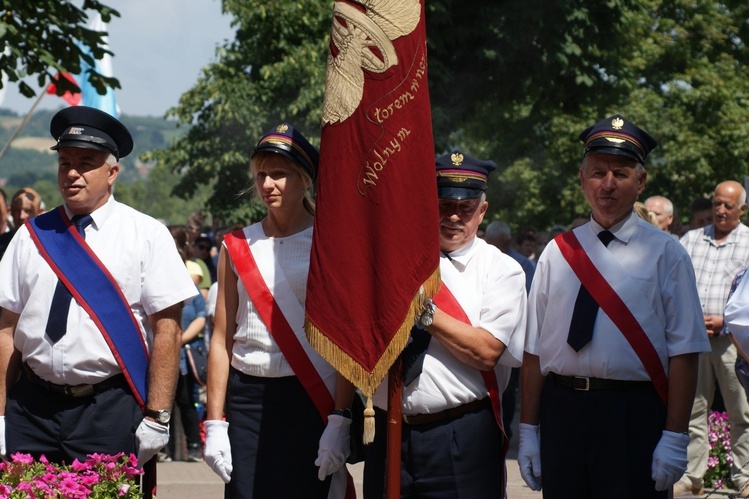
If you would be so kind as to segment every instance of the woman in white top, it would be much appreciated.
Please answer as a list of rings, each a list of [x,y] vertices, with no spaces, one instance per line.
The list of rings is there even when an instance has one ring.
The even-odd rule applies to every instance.
[[[218,293],[208,366],[206,439],[205,460],[226,483],[225,498],[321,498],[342,496],[337,485],[342,472],[345,490],[345,463],[349,448],[350,404],[350,389],[342,390],[335,405],[336,373],[308,344],[303,329],[307,277],[312,239],[314,205],[310,193],[317,170],[318,151],[291,125],[282,123],[260,139],[252,154],[251,172],[254,182],[252,188],[267,208],[267,215],[262,221],[227,236],[221,248],[218,269]]]

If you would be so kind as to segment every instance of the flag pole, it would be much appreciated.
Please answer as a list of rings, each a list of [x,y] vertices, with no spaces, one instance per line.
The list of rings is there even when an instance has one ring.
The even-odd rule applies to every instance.
[[[399,356],[389,371],[388,394],[387,429],[386,486],[386,499],[400,499],[401,442],[402,428],[402,394],[403,382],[401,357]]]
[[[20,132],[23,127],[28,121],[42,99],[47,93],[42,89],[39,96],[34,103],[29,111],[15,130],[0,152],[0,161],[4,155],[10,146],[10,145]]]

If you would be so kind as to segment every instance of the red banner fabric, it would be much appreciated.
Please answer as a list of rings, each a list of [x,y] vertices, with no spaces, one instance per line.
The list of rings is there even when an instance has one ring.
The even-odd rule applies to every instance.
[[[317,203],[306,304],[306,331],[312,346],[366,395],[370,397],[406,344],[411,326],[425,296],[431,296],[439,287],[439,235],[434,153],[427,75],[426,39],[423,0],[370,0],[365,3],[335,1],[323,112]]]
[[[75,78],[70,73],[60,72],[52,79],[45,92],[48,94],[56,95],[57,91],[57,85],[61,77],[78,87],[78,83]],[[66,90],[60,97],[66,101],[70,106],[76,106],[81,103],[82,95],[80,91],[76,93]]]

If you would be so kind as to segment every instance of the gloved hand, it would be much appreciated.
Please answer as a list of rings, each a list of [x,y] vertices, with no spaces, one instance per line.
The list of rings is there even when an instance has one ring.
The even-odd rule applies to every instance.
[[[654,451],[651,469],[651,476],[655,483],[656,490],[663,491],[670,489],[683,475],[686,472],[688,460],[687,455],[687,449],[690,439],[689,435],[666,430],[664,430],[660,439]]]
[[[518,462],[521,476],[530,489],[536,491],[540,491],[542,486],[541,477],[540,446],[540,426],[521,423],[519,425],[519,437]]]
[[[3,414],[0,418],[0,458],[5,459],[7,456],[6,442],[5,429],[5,417]]]
[[[138,427],[135,434],[136,442],[138,467],[142,467],[146,463],[152,459],[160,450],[166,446],[169,440],[169,426],[154,422],[144,418]]]
[[[228,434],[229,423],[221,420],[205,420],[206,439],[204,451],[204,459],[211,469],[226,483],[230,482],[233,468],[232,463],[231,447]]]
[[[328,423],[320,439],[319,444],[318,456],[314,464],[319,467],[318,476],[319,480],[324,481],[328,475],[333,474],[345,464],[346,460],[350,454],[350,427],[352,420],[343,416],[334,414],[328,416]]]

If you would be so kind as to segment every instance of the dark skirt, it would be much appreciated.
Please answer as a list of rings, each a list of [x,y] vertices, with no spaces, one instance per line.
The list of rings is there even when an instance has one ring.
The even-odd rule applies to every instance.
[[[318,468],[314,463],[317,457],[320,436],[324,430],[324,424],[316,407],[296,377],[265,378],[246,375],[232,369],[230,373],[226,408],[233,467],[231,482],[226,485],[225,497],[233,499],[297,498],[302,499],[327,498],[330,477],[323,481],[318,480]]]

